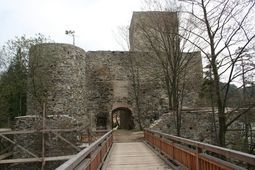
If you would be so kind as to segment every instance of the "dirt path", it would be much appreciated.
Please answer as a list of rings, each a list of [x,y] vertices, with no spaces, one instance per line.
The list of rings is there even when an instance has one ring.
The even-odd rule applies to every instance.
[[[138,131],[122,130],[115,130],[113,133],[114,142],[118,143],[119,142],[139,142],[143,141],[144,135],[143,131]]]

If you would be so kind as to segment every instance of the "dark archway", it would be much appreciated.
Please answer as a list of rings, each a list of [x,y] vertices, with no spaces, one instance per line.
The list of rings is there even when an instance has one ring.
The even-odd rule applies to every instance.
[[[131,110],[127,108],[121,107],[119,108],[117,108],[112,111],[112,128],[116,128],[117,125],[118,127],[118,129],[125,129],[130,130],[134,128],[134,122]]]
[[[103,129],[107,129],[107,125],[108,113],[106,112],[101,112],[97,114],[96,117],[96,129],[103,130]]]

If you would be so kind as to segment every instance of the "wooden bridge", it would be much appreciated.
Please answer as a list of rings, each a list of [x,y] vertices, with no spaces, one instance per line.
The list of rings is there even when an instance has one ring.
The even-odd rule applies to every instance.
[[[174,136],[151,130],[145,130],[143,134],[144,138],[142,140],[135,142],[130,141],[128,142],[122,142],[126,140],[120,138],[117,133],[111,130],[99,139],[57,168],[57,170],[71,170],[75,169],[80,170],[95,170],[99,169],[108,170],[143,170],[180,169],[203,170],[228,170],[236,169],[240,170],[250,168],[255,168],[255,155],[252,155],[224,148],[179,137]],[[120,139],[113,140],[116,136]]]

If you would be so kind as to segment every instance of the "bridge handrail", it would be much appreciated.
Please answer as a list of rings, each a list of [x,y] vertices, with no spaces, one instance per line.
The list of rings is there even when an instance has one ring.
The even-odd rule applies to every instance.
[[[104,135],[94,142],[88,147],[84,149],[78,153],[73,157],[67,161],[57,168],[55,169],[58,170],[72,170],[76,168],[78,166],[90,156],[94,153],[94,151],[106,141],[106,143],[109,138],[110,140],[110,146],[112,143],[112,130],[111,130]],[[108,150],[110,149],[108,148],[107,148]],[[92,161],[91,159],[90,161]]]
[[[190,145],[197,148],[197,150],[205,150],[218,154],[227,158],[235,159],[241,161],[242,161],[251,165],[255,165],[255,155],[253,155],[246,153],[225,148],[209,144],[191,140],[176,136],[172,135],[171,135],[154,130],[149,129],[145,129],[145,131],[152,133],[154,136],[155,134],[157,135],[161,138],[163,137],[176,143],[178,142],[185,145]]]

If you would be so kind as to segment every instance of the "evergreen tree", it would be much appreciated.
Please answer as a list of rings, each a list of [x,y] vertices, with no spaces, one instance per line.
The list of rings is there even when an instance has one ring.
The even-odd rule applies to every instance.
[[[28,57],[28,53],[31,46],[37,44],[42,43],[50,41],[42,35],[38,34],[33,38],[26,38],[25,36],[17,37],[13,40],[9,40],[3,47],[0,54],[1,61],[6,61],[1,65],[6,67],[0,68],[0,70],[4,70],[0,75],[0,127],[6,127],[10,126],[12,120],[17,116],[22,116],[26,115],[26,103],[27,81]]]

